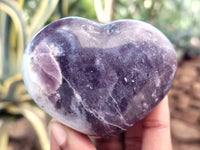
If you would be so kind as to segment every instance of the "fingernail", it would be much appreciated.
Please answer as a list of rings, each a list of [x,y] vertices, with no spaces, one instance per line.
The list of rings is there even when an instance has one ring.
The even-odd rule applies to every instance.
[[[52,134],[53,134],[58,145],[61,146],[65,144],[63,143],[65,143],[67,139],[67,135],[66,132],[62,126],[63,125],[61,125],[57,123],[53,123],[51,124],[51,128]]]

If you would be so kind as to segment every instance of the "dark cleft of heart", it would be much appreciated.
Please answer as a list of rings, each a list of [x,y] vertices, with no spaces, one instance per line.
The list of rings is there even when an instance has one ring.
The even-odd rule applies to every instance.
[[[27,47],[24,53],[22,68],[24,81],[30,94],[37,104],[53,117],[70,127],[83,133],[91,136],[104,138],[116,135],[124,131],[145,117],[164,97],[167,93],[173,81],[177,67],[175,52],[169,40],[158,30],[154,27],[144,22],[133,20],[121,20],[105,24],[99,24],[86,19],[74,17],[64,18],[50,24],[37,33]]]

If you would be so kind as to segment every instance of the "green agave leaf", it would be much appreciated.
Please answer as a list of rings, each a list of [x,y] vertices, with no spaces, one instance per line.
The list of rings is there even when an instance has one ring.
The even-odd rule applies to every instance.
[[[42,0],[44,1],[40,1],[40,4],[38,10],[31,21],[31,25],[30,30],[31,32],[28,39],[30,40],[34,35],[39,30],[42,28],[45,23],[49,18],[55,9],[57,5],[59,0]]]
[[[5,86],[4,88],[2,84],[0,84],[0,102],[2,100],[5,95],[6,91]]]
[[[3,101],[5,102],[0,102],[0,110],[6,109],[11,103],[12,102],[7,102]]]
[[[4,43],[5,39],[5,36],[0,36],[0,79],[2,79],[4,71],[4,68],[3,70],[5,61],[4,55],[5,55],[3,50],[7,49],[6,48],[6,45],[4,44],[5,42]],[[5,35],[5,23],[2,22],[5,22],[5,16],[6,16],[4,12],[0,11],[0,23],[1,21],[0,26],[0,35]]]
[[[20,8],[22,8],[24,4],[25,0],[18,0],[18,1]]]
[[[2,86],[0,83],[0,101],[12,101],[10,100],[14,101],[14,100],[18,101],[22,102],[20,101],[24,101],[31,100],[32,99],[30,95],[29,95],[23,82],[22,75],[20,74],[13,76],[12,77],[7,79]]]
[[[17,2],[13,0],[5,1],[6,0],[1,0],[0,3],[0,9],[2,10],[10,16],[15,25],[18,37],[17,51],[16,64],[16,69],[18,73],[21,71],[21,63],[26,42],[26,25],[22,17],[22,13],[19,6]],[[9,52],[10,54],[10,50],[4,49],[2,50],[6,52]],[[7,76],[6,74],[5,76]]]
[[[2,99],[5,100],[13,100],[11,101],[16,100],[18,100],[18,97],[20,96],[16,95],[16,93],[18,89],[19,85],[20,85],[24,82],[22,80],[18,80],[14,82],[13,82],[10,86],[4,98]]]
[[[64,17],[67,16],[68,12],[68,6],[69,8],[68,4],[68,0],[62,0],[62,13]]]
[[[19,90],[17,89],[18,85],[23,83],[22,75],[20,74],[17,75],[13,76],[9,78],[5,81],[3,85],[0,85],[0,90],[1,94],[0,97],[0,101],[2,100],[6,100],[8,99],[12,100],[18,98],[14,95],[16,94],[15,90]]]
[[[21,107],[20,106],[21,112],[29,121],[30,121],[34,128],[38,136],[42,150],[48,150],[50,149],[49,145],[49,141],[47,133],[47,129],[45,128],[44,124],[40,118],[33,112],[29,109]]]
[[[2,150],[6,150],[8,146],[9,137],[8,128],[10,122],[11,121],[7,120],[2,119],[0,123],[0,149]]]
[[[69,8],[68,4],[68,0],[61,0],[59,4],[60,7],[59,8],[61,12],[61,17],[66,17],[68,13],[68,6]]]
[[[38,112],[34,112],[34,108],[32,111],[29,107],[24,106],[26,105],[21,105],[17,107],[14,105],[7,107],[7,111],[10,113],[15,114],[21,114],[26,118],[29,120],[36,132],[38,136],[38,137],[41,147],[42,150],[49,150],[50,148],[49,140],[48,135],[47,129],[45,127],[44,123],[41,119],[38,114]]]

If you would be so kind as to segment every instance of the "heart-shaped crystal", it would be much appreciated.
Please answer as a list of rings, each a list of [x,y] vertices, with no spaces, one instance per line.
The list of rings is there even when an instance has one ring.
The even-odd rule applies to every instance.
[[[25,51],[23,59],[23,75],[25,83],[30,94],[37,104],[43,108],[49,114],[68,126],[81,132],[90,135],[98,137],[109,137],[117,134],[132,126],[143,118],[161,101],[168,91],[174,78],[177,67],[176,62],[175,52],[171,44],[168,40],[162,33],[152,26],[143,22],[132,20],[122,20],[113,22],[106,24],[99,24],[86,19],[75,17],[71,17],[58,20],[42,29],[32,40],[28,45]]]

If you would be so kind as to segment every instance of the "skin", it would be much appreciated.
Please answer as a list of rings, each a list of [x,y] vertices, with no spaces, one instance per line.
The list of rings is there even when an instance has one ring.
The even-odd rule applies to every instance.
[[[148,116],[141,121],[125,132],[121,134],[110,139],[93,139],[70,128],[60,123],[54,119],[50,122],[51,128],[51,150],[108,150],[172,150],[171,138],[170,131],[170,121],[169,114],[168,99],[166,96],[153,110]]]

